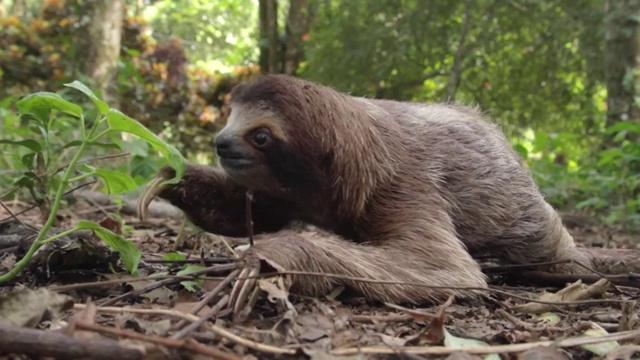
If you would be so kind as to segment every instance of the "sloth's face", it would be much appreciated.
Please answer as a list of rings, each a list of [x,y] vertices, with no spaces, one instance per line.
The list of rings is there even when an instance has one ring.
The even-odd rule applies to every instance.
[[[276,115],[268,111],[262,109],[235,104],[234,103],[226,125],[214,139],[215,148],[221,164],[234,181],[251,189],[267,191],[271,193],[282,192],[282,187],[271,167],[272,159],[278,155],[285,140],[284,132]]]

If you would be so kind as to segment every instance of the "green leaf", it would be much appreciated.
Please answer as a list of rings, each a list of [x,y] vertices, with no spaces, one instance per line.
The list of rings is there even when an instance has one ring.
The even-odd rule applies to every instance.
[[[489,346],[487,343],[480,340],[458,337],[454,336],[445,329],[443,329],[444,335],[444,345],[448,347],[454,347],[463,349],[471,347],[472,348],[476,347]],[[483,357],[484,360],[500,360],[500,356],[497,354],[488,354]]]
[[[141,253],[135,246],[132,241],[123,239],[122,237],[116,234],[94,222],[81,220],[77,222],[77,227],[81,229],[89,229],[94,231],[96,235],[102,239],[106,244],[119,253],[121,259],[127,270],[132,274],[136,274],[141,257]]]
[[[28,148],[34,152],[41,152],[42,148],[41,144],[36,141],[32,139],[17,140],[1,139],[0,140],[0,144],[10,144],[27,147]]]
[[[616,348],[617,348],[621,345],[616,341],[610,341],[606,342],[602,342],[598,343],[581,345],[583,349],[593,353],[601,357],[603,357]],[[608,335],[608,333],[606,330],[596,323],[591,322],[591,327],[584,332],[584,335],[592,337],[598,337]]]
[[[95,175],[101,178],[105,184],[106,192],[110,194],[119,194],[127,192],[135,189],[137,185],[133,178],[128,175],[124,173],[112,170],[102,169],[95,169]]]
[[[89,97],[94,102],[98,109],[101,114],[105,114],[109,110],[109,106],[95,95],[92,90],[78,80],[76,80],[71,83],[65,84],[63,85],[67,87],[73,88],[83,93]]]
[[[185,172],[185,159],[177,149],[164,141],[137,121],[129,117],[115,109],[110,109],[106,115],[107,122],[111,130],[118,131],[123,131],[137,136],[145,140],[156,150],[162,153],[176,172],[176,176],[172,179],[165,182],[166,184],[177,183]]]
[[[27,153],[29,154],[25,154],[21,159],[22,162],[25,167],[29,169],[33,169],[34,165],[34,162],[33,162],[36,155],[36,153]]]
[[[539,316],[545,324],[549,326],[553,326],[555,325],[561,321],[561,318],[555,313],[551,312],[547,312],[539,315]]]
[[[195,286],[200,287],[204,281],[204,279],[200,279],[196,280],[186,280],[179,283],[184,286],[188,291],[194,292],[197,290]],[[188,275],[195,272],[200,271],[204,269],[204,267],[199,265],[189,265],[182,270],[177,273],[178,276]]]
[[[50,110],[57,110],[63,113],[77,117],[82,116],[82,111],[81,107],[66,100],[56,93],[48,92],[35,92],[24,97],[16,103],[20,113],[33,113],[42,123],[47,123]]]
[[[175,252],[171,252],[166,254],[161,258],[164,260],[185,260],[186,258],[187,257],[183,255]]]

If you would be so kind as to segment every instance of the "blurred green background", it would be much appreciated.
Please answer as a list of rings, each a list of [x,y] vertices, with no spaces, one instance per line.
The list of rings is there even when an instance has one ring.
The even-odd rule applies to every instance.
[[[0,139],[27,138],[31,130],[22,126],[12,102],[24,95],[39,90],[58,91],[80,103],[86,100],[61,86],[77,78],[92,87],[111,104],[175,144],[192,162],[215,163],[210,139],[226,122],[228,94],[234,85],[266,73],[285,73],[316,81],[359,96],[430,102],[451,100],[479,107],[499,122],[529,166],[550,203],[563,211],[582,213],[606,225],[636,233],[640,227],[640,4],[638,0],[430,0],[51,0],[0,0]],[[127,160],[113,161],[109,166],[125,168],[141,185],[157,172],[161,160],[141,141],[124,137],[112,139],[132,154]],[[6,145],[0,149],[0,189],[11,187],[22,150]],[[61,122],[50,146],[62,159],[74,150],[56,149],[56,136],[61,142],[78,135],[77,123]]]

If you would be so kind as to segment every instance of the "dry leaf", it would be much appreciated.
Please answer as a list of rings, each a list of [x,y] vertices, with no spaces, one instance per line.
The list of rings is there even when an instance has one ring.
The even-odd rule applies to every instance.
[[[602,279],[589,286],[584,286],[580,280],[577,281],[560,290],[556,293],[545,293],[538,298],[538,300],[549,302],[567,302],[583,300],[591,298],[595,296],[604,294],[609,288],[611,283],[607,279]],[[554,308],[554,305],[538,303],[536,302],[529,302],[524,304],[518,305],[511,307],[512,310],[521,312],[537,314],[547,312]]]
[[[60,313],[73,307],[73,299],[69,296],[55,292],[51,292],[45,288],[35,289],[25,289],[10,293],[0,296],[0,325],[12,325],[32,328],[38,325],[42,321],[58,317]]]
[[[569,360],[569,357],[565,353],[558,349],[553,347],[540,346],[533,349],[524,352],[517,355],[517,360]]]

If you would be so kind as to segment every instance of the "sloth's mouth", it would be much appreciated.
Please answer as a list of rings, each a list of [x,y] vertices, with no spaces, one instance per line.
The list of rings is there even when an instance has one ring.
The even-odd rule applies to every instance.
[[[250,168],[255,164],[253,158],[232,156],[233,157],[221,157],[221,163],[223,167],[228,168],[235,170],[240,170]]]

